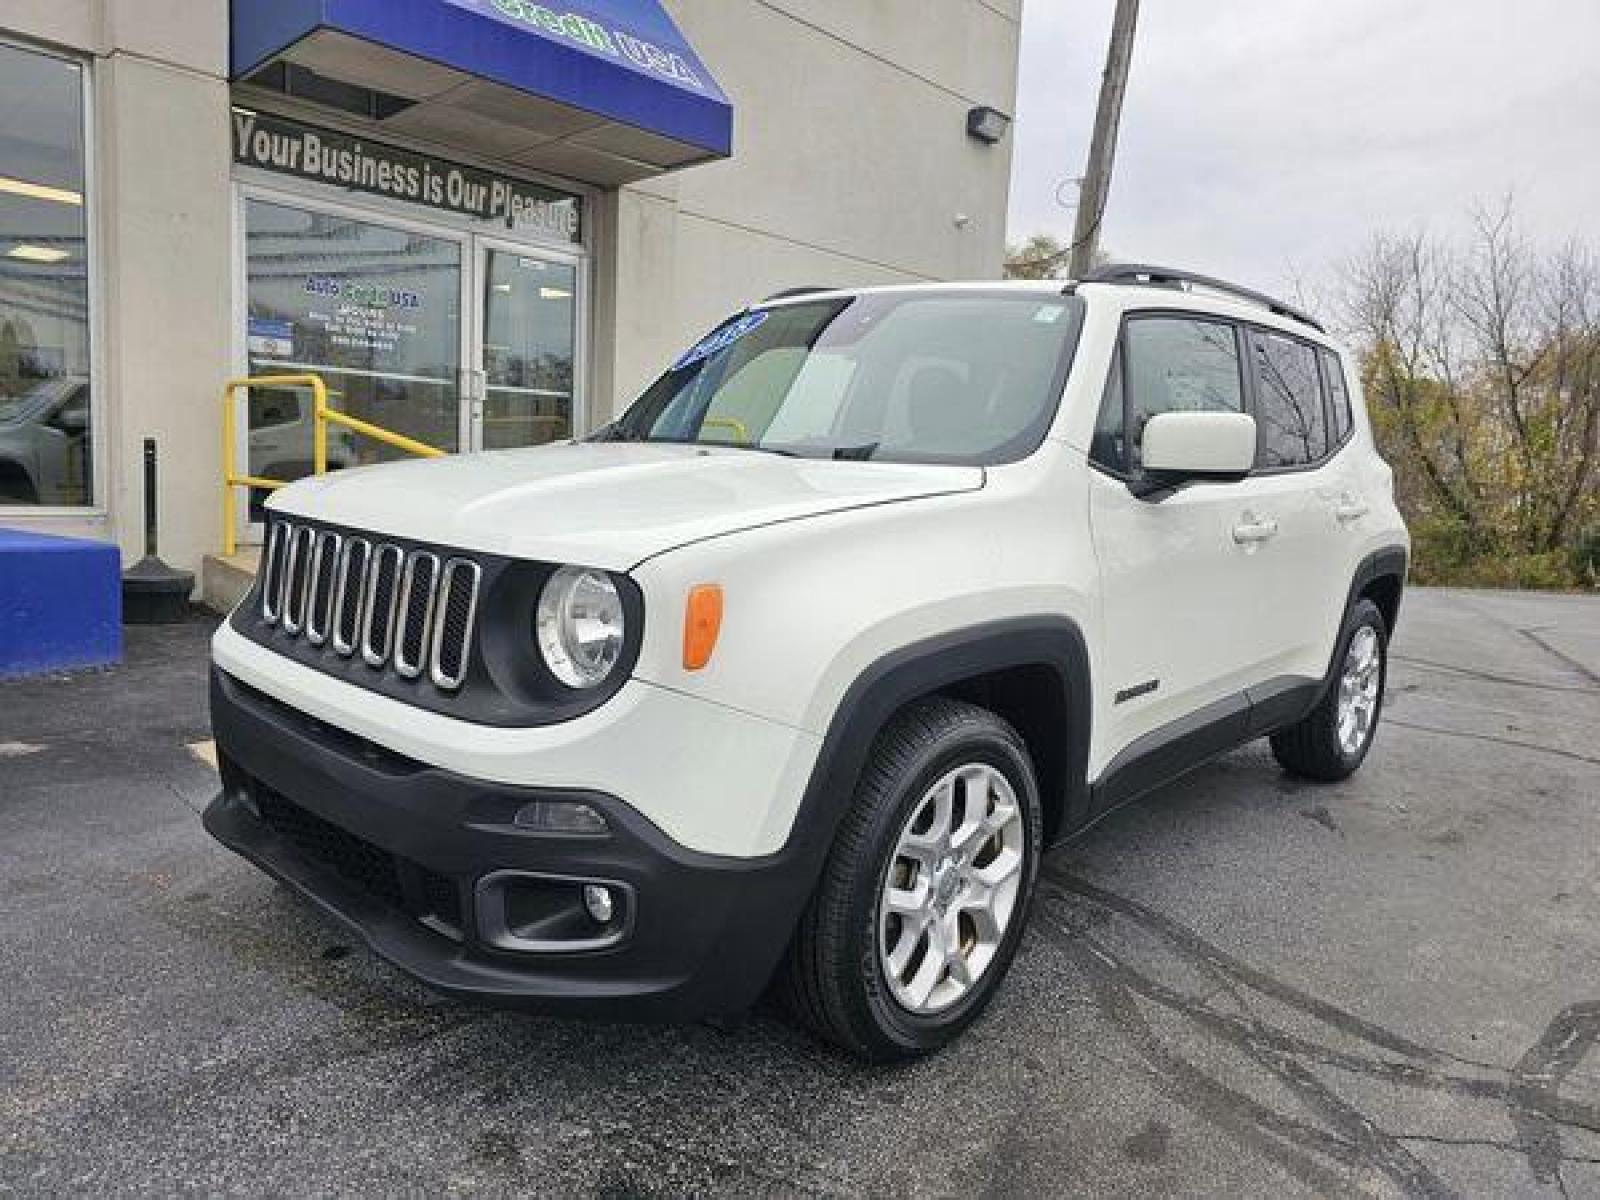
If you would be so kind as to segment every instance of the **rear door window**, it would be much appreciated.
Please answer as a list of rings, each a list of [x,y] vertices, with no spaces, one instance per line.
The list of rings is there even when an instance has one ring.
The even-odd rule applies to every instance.
[[[1325,457],[1329,448],[1327,421],[1316,354],[1310,345],[1293,338],[1258,329],[1250,332],[1252,366],[1255,373],[1258,438],[1257,467],[1267,469],[1306,466]]]

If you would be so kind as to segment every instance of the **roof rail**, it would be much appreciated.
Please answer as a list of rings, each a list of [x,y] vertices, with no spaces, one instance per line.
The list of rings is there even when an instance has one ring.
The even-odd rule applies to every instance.
[[[764,298],[760,303],[767,303],[794,298],[806,295],[827,293],[837,290],[837,288],[817,285],[806,285],[785,289]]]
[[[1321,333],[1327,332],[1323,325],[1295,307],[1260,292],[1211,277],[1180,269],[1141,264],[1110,263],[1090,271],[1081,282],[1090,283],[1125,284],[1176,288],[1181,289],[1199,287],[1258,304],[1275,314],[1300,322]]]

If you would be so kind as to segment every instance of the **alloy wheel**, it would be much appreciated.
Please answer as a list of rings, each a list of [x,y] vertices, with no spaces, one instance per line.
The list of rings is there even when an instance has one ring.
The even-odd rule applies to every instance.
[[[1369,625],[1362,625],[1352,638],[1348,648],[1340,679],[1337,719],[1337,735],[1341,749],[1346,756],[1353,756],[1360,752],[1371,734],[1378,708],[1381,687],[1382,649],[1378,633]]]
[[[994,959],[1019,906],[1027,837],[1023,813],[1011,783],[1001,771],[984,763],[970,763],[947,772],[926,791],[903,827],[884,882],[877,921],[880,963],[891,994],[902,1007],[917,1015],[933,1015],[956,1004],[976,986]]]

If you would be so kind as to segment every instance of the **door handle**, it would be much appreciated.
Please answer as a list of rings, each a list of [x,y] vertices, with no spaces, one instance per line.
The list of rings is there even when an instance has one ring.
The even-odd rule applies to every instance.
[[[1247,546],[1265,542],[1276,536],[1279,530],[1278,522],[1271,519],[1259,519],[1246,512],[1241,521],[1232,528],[1232,537],[1236,544]]]
[[[1334,509],[1334,514],[1339,523],[1348,523],[1358,520],[1366,515],[1370,510],[1369,506],[1354,496],[1348,493],[1340,497]]]

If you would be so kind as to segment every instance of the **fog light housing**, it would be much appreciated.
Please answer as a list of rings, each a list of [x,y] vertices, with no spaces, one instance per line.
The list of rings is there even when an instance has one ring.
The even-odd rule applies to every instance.
[[[609,888],[596,884],[587,884],[583,890],[583,899],[586,911],[597,924],[610,925],[616,910],[615,900]]]
[[[590,805],[574,801],[539,800],[527,803],[514,814],[513,823],[517,828],[532,832],[557,836],[578,837],[603,837],[609,835],[609,826],[602,814]]]
[[[480,942],[494,950],[528,954],[555,954],[592,952],[615,947],[630,935],[638,904],[631,885],[619,881],[545,874],[516,870],[501,870],[480,878],[475,887],[475,913]]]

